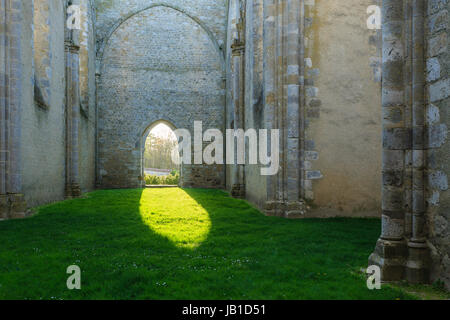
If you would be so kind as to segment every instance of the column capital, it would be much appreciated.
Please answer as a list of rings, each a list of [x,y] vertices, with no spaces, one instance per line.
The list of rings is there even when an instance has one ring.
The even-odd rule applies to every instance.
[[[66,40],[64,43],[65,45],[65,51],[68,52],[75,53],[79,53],[81,47],[73,43],[74,42],[70,40]]]
[[[233,56],[242,56],[245,52],[245,43],[239,39],[235,39],[231,46]]]

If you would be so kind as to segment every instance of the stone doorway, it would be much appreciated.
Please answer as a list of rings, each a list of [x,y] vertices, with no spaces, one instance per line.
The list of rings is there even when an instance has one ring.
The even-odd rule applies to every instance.
[[[171,122],[164,120],[159,120],[151,124],[145,131],[142,137],[141,148],[141,174],[144,186],[171,186],[180,185],[182,174],[182,165],[180,165],[180,156],[178,153],[178,139],[175,133],[176,128]]]

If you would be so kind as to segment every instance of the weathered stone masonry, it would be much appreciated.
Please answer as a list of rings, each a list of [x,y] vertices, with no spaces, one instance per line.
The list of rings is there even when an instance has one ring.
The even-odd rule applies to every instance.
[[[78,142],[80,115],[80,90],[79,85],[80,81],[79,77],[80,63],[79,51],[80,53],[79,38],[79,33],[77,29],[70,30],[66,29],[65,36],[66,86],[66,140],[67,144],[66,159],[66,197],[77,197],[81,195],[81,191],[79,183],[79,151]],[[73,4],[80,4],[74,2]]]
[[[431,281],[442,280],[450,289],[450,194],[448,180],[450,173],[450,137],[449,133],[450,121],[450,51],[448,46],[450,34],[450,2],[446,0],[429,0],[427,4],[425,20],[426,49],[425,53],[426,61],[426,96],[427,100],[425,122],[426,120],[427,162],[426,186],[427,190],[426,194],[428,206],[427,211],[428,241],[431,257]]]
[[[22,190],[21,157],[21,100],[22,88],[21,61],[20,57],[21,51],[21,44],[22,28],[21,24],[22,16],[22,3],[18,0],[2,0],[0,8],[0,62],[0,109],[0,164],[1,168],[0,173],[0,219],[22,217],[25,215],[26,205]]]
[[[299,35],[303,4],[296,1],[245,1],[230,1],[229,32],[228,42],[231,50],[227,50],[227,68],[231,73],[227,76],[228,86],[231,90],[226,115],[232,119],[226,119],[227,127],[242,125],[242,129],[254,128],[281,129],[280,148],[280,169],[277,175],[261,178],[256,176],[255,167],[233,168],[235,174],[229,175],[229,185],[234,193],[241,195],[246,194],[268,214],[293,217],[304,214],[304,204],[301,197],[302,172],[300,167],[301,163],[301,113],[302,64],[301,57],[302,47]],[[246,86],[263,89],[256,101],[252,101],[254,98],[245,98]],[[261,57],[249,56],[243,60],[244,46],[246,51],[255,53],[255,46],[261,45]],[[263,64],[262,79],[252,72],[259,67],[254,65],[255,61]],[[244,110],[262,107],[255,104],[262,104],[263,111],[243,113]],[[260,28],[263,38],[259,32],[242,31],[243,26],[247,29]],[[263,20],[263,24],[255,25],[253,21],[258,18]],[[244,100],[250,101],[254,106],[242,106]],[[257,194],[251,191],[252,188],[258,189]],[[247,116],[253,120],[247,122]],[[243,67],[244,62],[250,66]],[[247,75],[241,71],[246,69]]]
[[[227,168],[227,189],[242,194],[263,209],[278,215],[310,215],[303,209],[305,200],[322,211],[315,211],[314,216],[353,215],[361,214],[379,216],[378,205],[381,196],[378,169],[381,163],[381,149],[381,135],[377,127],[380,123],[381,112],[378,107],[380,92],[379,78],[374,77],[374,63],[382,59],[375,56],[380,50],[372,31],[366,28],[366,16],[359,14],[365,12],[371,1],[358,1],[358,6],[334,2],[302,1],[298,3],[280,2],[246,1],[230,1],[228,23],[227,49],[226,53],[227,89],[226,128],[236,128],[236,117],[244,123],[244,128],[277,128],[281,130],[280,172],[277,177],[267,178],[259,174],[260,165],[246,165],[240,176],[244,183],[236,181],[236,167]],[[245,72],[243,76],[235,71],[235,62],[238,58],[233,44],[238,40],[245,43]],[[235,92],[245,92],[244,115],[240,116]],[[243,85],[235,89],[239,79],[243,79]],[[243,26],[246,31],[239,34],[237,30]],[[245,14],[238,11],[245,7]]]
[[[436,160],[434,149],[441,147],[445,140],[448,130],[445,124],[427,126],[426,115],[427,103],[448,99],[448,86],[446,70],[436,70],[437,59],[425,61],[427,32],[438,34],[448,27],[447,1],[383,1],[382,60],[382,124],[383,128],[382,191],[382,233],[369,264],[380,264],[384,281],[406,279],[413,282],[427,282],[433,279],[448,281],[445,271],[448,266],[448,230],[448,216],[431,216],[427,200],[430,190],[435,200],[439,195],[437,189],[444,191],[448,189],[446,174],[429,166],[427,161]],[[254,36],[247,31],[245,39],[239,31],[244,21],[247,28],[254,28],[255,1],[230,1],[229,30],[237,36],[231,39],[228,61],[230,100],[227,105],[227,126],[232,127],[243,122],[248,125],[245,118],[254,116],[246,105],[246,114],[241,115],[240,93],[244,90],[241,86],[256,87],[260,84],[240,79],[254,78],[255,59],[247,58],[246,74],[242,74],[236,47],[245,41],[245,50],[254,50],[256,42],[262,42],[263,76],[262,83],[264,128],[277,128],[282,129],[279,173],[256,186],[253,170],[245,166],[243,171],[237,168],[230,168],[238,173],[229,174],[228,188],[235,194],[241,195],[245,193],[267,213],[286,217],[314,215],[314,211],[307,212],[303,200],[317,200],[312,182],[316,179],[336,183],[341,180],[330,180],[329,175],[339,173],[329,170],[312,170],[312,161],[317,161],[319,154],[310,148],[323,148],[307,138],[315,133],[310,127],[312,122],[316,123],[317,113],[312,112],[315,107],[327,108],[319,98],[319,88],[314,85],[319,71],[305,74],[305,70],[311,70],[317,62],[316,44],[322,35],[317,33],[317,19],[324,19],[317,10],[324,7],[319,5],[319,1],[296,2],[267,0],[259,2],[263,4],[263,38],[256,32]],[[448,158],[441,157],[433,167],[448,162]],[[430,16],[426,32],[425,25],[427,10]],[[339,94],[340,89],[336,88],[326,94]],[[243,7],[250,11],[245,15],[239,10]],[[437,106],[433,106],[433,115],[436,119]],[[259,189],[259,195],[255,197],[253,188]],[[437,42],[447,38],[440,35]],[[251,99],[247,99],[246,103],[256,103]],[[306,31],[312,26],[313,32]],[[430,261],[430,253],[435,255]]]
[[[73,65],[74,59],[68,60],[71,70],[66,75],[65,50],[66,43],[67,55],[77,47],[64,40],[65,26],[67,18],[65,12],[69,1],[52,0],[16,1],[2,1],[1,10],[1,54],[2,104],[1,157],[2,204],[1,216],[6,217],[24,216],[26,210],[25,201],[31,206],[63,199],[73,192],[66,193],[66,176],[75,176],[68,170],[76,166],[82,169],[82,174],[78,178],[78,188],[83,191],[93,190],[95,176],[94,169],[95,145],[95,99],[91,99],[89,111],[81,114],[81,105],[72,99],[78,96],[78,78],[85,78],[92,84],[95,68],[83,69]],[[83,32],[87,38],[93,39],[92,27]],[[82,52],[83,61],[88,60],[89,52]],[[89,88],[89,94],[95,93],[95,85]],[[89,0],[80,0],[79,4],[88,4]],[[70,104],[70,114],[65,109]],[[81,48],[85,48],[86,44],[80,43]],[[71,158],[76,159],[66,166]],[[77,158],[70,155],[82,154]],[[90,46],[91,51],[95,52],[94,47]],[[76,124],[71,119],[78,119]],[[86,23],[91,26],[90,20]]]
[[[219,40],[223,42],[225,27],[221,19],[225,9],[223,1],[203,3],[186,1],[171,1],[163,3],[152,1],[148,2],[130,1],[126,7],[122,2],[109,9],[99,11],[98,40],[101,44],[98,54],[99,76],[98,99],[99,116],[98,131],[98,170],[99,184],[103,187],[138,187],[142,185],[142,145],[148,128],[158,121],[168,121],[174,128],[188,129],[193,137],[194,121],[202,121],[204,130],[212,128],[224,129],[224,107],[225,99],[223,54],[219,46]],[[222,165],[182,165],[182,186],[224,187],[224,169]],[[107,25],[113,25],[104,38],[100,38]],[[204,21],[198,17],[207,15],[209,20]],[[212,15],[219,18],[211,22]],[[117,12],[122,13],[119,18]]]
[[[383,279],[387,281],[406,279],[413,282],[426,282],[438,279],[448,284],[448,251],[449,247],[448,216],[442,216],[442,211],[436,210],[439,192],[448,190],[446,172],[437,170],[447,168],[449,160],[445,147],[448,128],[445,124],[438,123],[439,108],[433,104],[447,98],[447,103],[439,106],[448,108],[449,85],[444,83],[449,76],[446,70],[442,73],[433,66],[433,57],[426,59],[427,51],[436,50],[432,47],[434,34],[444,33],[448,28],[448,17],[444,8],[448,7],[448,1],[384,1],[383,2],[383,133],[383,196],[382,233],[375,250],[368,262],[381,266]],[[443,82],[437,85],[440,89],[434,90],[438,79]],[[438,16],[445,17],[438,22],[436,11]]]

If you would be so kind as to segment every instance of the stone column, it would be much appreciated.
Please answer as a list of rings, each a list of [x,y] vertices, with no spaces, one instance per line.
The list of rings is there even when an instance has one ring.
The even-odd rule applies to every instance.
[[[284,26],[285,22],[285,0],[275,0],[275,39],[275,72],[274,79],[276,95],[275,108],[274,112],[276,115],[274,119],[274,129],[280,130],[279,145],[279,170],[276,176],[276,192],[275,196],[276,202],[276,215],[284,216],[285,212],[286,188],[285,182],[286,166],[286,151],[285,144],[286,140],[285,127],[285,99],[286,91],[284,75],[286,65],[285,50]]]
[[[424,23],[426,0],[383,0],[383,77],[382,82],[383,132],[383,174],[382,233],[373,254],[369,257],[369,265],[377,265],[381,267],[383,281],[394,281],[406,279],[411,282],[428,283],[429,273],[429,249],[427,242],[425,187],[426,183],[426,143],[425,110],[426,106],[425,89],[425,61],[424,52],[425,42]]]
[[[241,129],[245,130],[245,120],[244,116],[245,112],[245,50],[245,1],[241,0],[236,2],[236,35],[231,46],[232,50],[232,74],[233,76],[232,93],[234,116],[234,129],[237,130]],[[233,167],[234,181],[231,192],[233,197],[241,198],[245,198],[245,164],[240,164],[236,163]]]
[[[284,165],[286,169],[286,199],[287,203],[285,215],[288,217],[299,216],[303,215],[303,209],[304,205],[301,201],[301,180],[302,175],[301,168],[301,135],[302,137],[301,114],[302,90],[302,47],[301,42],[303,29],[301,25],[303,1],[293,0],[287,0],[285,3],[285,16],[284,29],[287,34],[283,37],[286,42],[285,47],[286,57],[285,74],[284,78],[285,82],[286,102],[286,109],[284,121],[286,127],[285,131],[285,161]]]
[[[404,1],[394,0],[384,0],[382,6],[383,25],[382,32],[382,53],[383,71],[382,94],[383,126],[382,183],[382,231],[374,252],[369,259],[369,265],[380,265],[383,281],[393,281],[403,279],[405,271],[406,250],[405,231],[404,185],[405,163],[406,150],[410,148],[411,137],[410,131],[405,125],[407,118],[405,114],[404,73],[404,43],[403,39],[404,31]]]
[[[275,35],[276,7],[275,0],[264,0],[263,3],[263,83],[263,99],[265,112],[264,117],[264,128],[268,129],[268,130],[277,128],[273,125],[276,123],[276,99],[277,95],[275,85],[276,66],[275,49]],[[276,180],[274,176],[269,176],[267,179],[267,201],[265,209],[266,213],[270,213],[276,210]]]
[[[280,159],[280,166],[278,174],[267,178],[267,186],[268,198],[265,209],[267,214],[288,217],[299,217],[303,215],[305,206],[302,197],[301,187],[302,181],[301,159],[302,155],[302,138],[304,131],[302,124],[303,78],[303,44],[302,28],[304,2],[291,0],[264,1],[264,99],[266,115],[265,124],[267,129],[280,129],[279,151]]]
[[[80,48],[78,44],[78,30],[73,29],[71,30],[66,27],[65,36],[66,84],[66,183],[65,194],[67,198],[78,197],[82,194],[79,183],[78,165],[79,159],[79,145],[78,141],[79,137],[80,105],[79,76],[79,52]]]
[[[6,207],[4,207],[6,203],[6,199],[7,163],[8,158],[7,145],[7,123],[8,119],[7,116],[6,93],[7,92],[6,87],[6,58],[7,49],[9,45],[6,41],[6,0],[0,0],[0,209],[0,218],[4,217],[6,211]]]
[[[100,83],[101,79],[100,62],[99,60],[96,60],[96,65],[95,82],[96,86],[95,93],[95,173],[96,177],[95,178],[95,184],[96,188],[100,188],[101,186],[101,176],[99,170],[99,130],[98,125],[99,121],[98,106],[98,90]]]
[[[406,267],[406,277],[408,281],[421,283],[428,282],[429,274],[429,253],[428,246],[426,242],[426,219],[425,214],[426,210],[425,197],[425,170],[426,166],[425,127],[425,59],[424,55],[425,41],[424,27],[425,13],[425,0],[412,0],[412,45],[412,68],[411,72],[412,78],[411,94],[412,100],[412,150],[411,154],[412,158],[412,193],[411,197],[412,201],[412,223],[411,238],[408,243],[408,259]]]
[[[22,11],[22,3],[18,0],[0,0],[0,64],[1,62],[0,71],[0,219],[15,218],[20,218],[25,217],[27,207],[22,190],[21,132],[22,92],[21,51]]]

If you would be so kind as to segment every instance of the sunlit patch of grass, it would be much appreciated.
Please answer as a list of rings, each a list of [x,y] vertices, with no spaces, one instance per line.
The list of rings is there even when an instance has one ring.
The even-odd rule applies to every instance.
[[[169,189],[145,189],[142,193],[140,201],[140,212],[143,222],[151,228],[156,233],[170,240],[176,247],[193,249],[199,246],[207,237],[211,227],[211,221],[207,211],[194,199],[181,189],[177,188]]]

